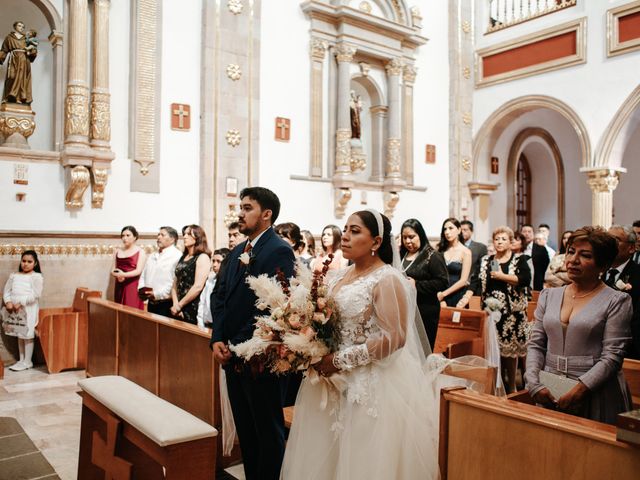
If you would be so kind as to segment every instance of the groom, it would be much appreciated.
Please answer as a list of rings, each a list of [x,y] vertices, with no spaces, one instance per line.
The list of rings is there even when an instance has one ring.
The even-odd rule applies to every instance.
[[[218,282],[218,291],[212,303],[213,329],[211,342],[215,358],[225,369],[229,396],[240,443],[245,473],[247,480],[278,480],[285,447],[285,430],[282,410],[287,377],[279,377],[267,372],[257,373],[230,352],[228,344],[237,344],[249,339],[253,333],[256,316],[264,314],[255,307],[256,297],[246,282],[247,277],[264,274],[274,276],[279,268],[289,279],[294,273],[294,255],[291,247],[275,233],[272,227],[278,216],[281,202],[272,191],[261,187],[250,187],[242,190],[240,196],[239,230],[248,240],[237,245],[228,257],[227,267]]]

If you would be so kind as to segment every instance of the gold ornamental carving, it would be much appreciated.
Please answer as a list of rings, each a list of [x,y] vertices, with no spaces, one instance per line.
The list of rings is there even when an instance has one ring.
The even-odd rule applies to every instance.
[[[385,192],[383,196],[384,212],[385,216],[392,220],[397,205],[400,199],[400,196],[398,192]]]
[[[471,171],[471,161],[469,157],[465,156],[463,156],[461,161],[461,165],[464,170],[468,172]]]
[[[94,167],[91,171],[92,175],[92,208],[102,208],[104,199],[104,191],[107,183],[108,177],[108,172],[107,168]]]
[[[72,245],[50,244],[41,244],[37,245],[27,244],[2,244],[0,247],[0,256],[9,256],[20,255],[27,250],[34,250],[38,255],[67,256],[75,256],[79,255],[88,256],[113,256],[120,247],[119,245],[78,244]],[[144,249],[145,253],[150,254],[157,250],[157,247],[153,245],[139,245]]]
[[[371,4],[367,1],[361,1],[358,8],[362,11],[369,14],[372,12],[372,8]]]
[[[351,129],[338,129],[336,132],[336,155],[335,160],[336,166],[336,170],[342,172],[350,172],[351,168],[350,166],[351,150],[350,140],[351,140]]]
[[[464,20],[466,21],[463,21],[461,27],[463,32],[466,34],[470,33],[471,29],[471,25],[469,21],[468,20]]]
[[[355,54],[357,50],[355,47],[345,43],[340,43],[335,47],[336,57],[338,62],[352,62]]]
[[[67,94],[65,104],[65,136],[69,137],[75,135],[88,137],[89,133],[89,99],[87,86],[68,85],[67,90]]]
[[[79,208],[83,207],[83,196],[90,182],[90,173],[86,166],[76,166],[71,168],[69,174],[69,186],[66,193],[65,203],[68,208]]]
[[[110,120],[110,94],[106,93],[95,93],[92,95],[91,106],[91,139],[100,140],[105,142],[109,142],[111,137]]]
[[[472,116],[470,112],[465,112],[462,116],[462,120],[464,124],[468,126],[471,125],[472,120]]]
[[[226,70],[227,77],[234,81],[236,81],[240,79],[242,74],[241,67],[237,64],[232,64],[234,63],[227,65]]]
[[[237,206],[233,203],[228,205],[229,209],[229,210],[225,215],[223,221],[223,222],[226,228],[228,228],[231,224],[237,222],[239,219],[239,215],[235,208]]]
[[[471,70],[469,66],[465,66],[463,69],[463,76],[465,79],[469,79],[471,76]]]
[[[401,59],[399,58],[394,58],[388,62],[385,66],[386,71],[388,75],[401,75],[403,71],[403,63]]]
[[[323,60],[325,57],[325,53],[328,47],[328,41],[317,38],[312,38],[310,45],[310,54],[313,59],[318,60]]]
[[[228,0],[227,5],[228,10],[235,15],[238,15],[242,13],[243,9],[243,4],[241,0]]]
[[[602,170],[599,170],[588,172],[589,177],[587,182],[591,189],[595,193],[608,193],[612,192],[617,188],[619,181],[619,176],[617,172],[606,169]]]
[[[31,136],[35,130],[35,115],[29,106],[5,103],[0,106],[0,132],[5,139],[4,146],[11,146],[19,148],[29,148],[27,138]]]
[[[361,74],[365,77],[368,77],[370,70],[370,66],[368,63],[364,62],[360,62],[359,65]]]
[[[351,189],[347,188],[337,188],[334,192],[334,214],[336,218],[343,218],[345,214],[347,205],[350,200],[352,196]]]
[[[404,23],[405,19],[402,6],[400,0],[391,0],[392,5],[397,17],[397,22],[400,23]]]
[[[229,129],[226,133],[225,137],[227,144],[233,147],[237,147],[240,143],[241,141],[241,137],[240,132],[236,129]]]
[[[400,176],[401,154],[401,140],[397,138],[388,138],[386,145],[386,160],[387,158],[386,166],[387,176],[397,177]]]
[[[417,73],[417,69],[418,68],[413,65],[405,65],[403,69],[403,81],[408,84],[414,84],[415,82],[416,77]]]

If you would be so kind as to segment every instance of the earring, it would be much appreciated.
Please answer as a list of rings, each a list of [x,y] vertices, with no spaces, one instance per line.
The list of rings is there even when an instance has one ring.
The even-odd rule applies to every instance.
[[[372,257],[375,256],[375,250],[373,249],[371,249],[371,255]]]

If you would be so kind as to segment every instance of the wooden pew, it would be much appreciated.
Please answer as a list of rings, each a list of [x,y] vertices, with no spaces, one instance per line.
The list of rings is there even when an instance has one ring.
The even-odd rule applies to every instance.
[[[89,301],[89,327],[88,332],[89,344],[87,376],[119,375],[128,379],[213,426],[220,432],[222,423],[219,396],[219,367],[209,346],[211,331],[186,323],[92,297]],[[210,453],[217,457],[217,466],[224,468],[239,461],[239,448],[235,448],[231,457],[222,457],[222,434],[217,439],[216,451]]]
[[[634,408],[640,408],[640,360],[625,359],[623,363],[623,373],[631,391],[633,404]]]
[[[530,300],[527,304],[527,318],[528,322],[534,322],[535,320],[535,311],[537,307],[537,302],[531,301]]]
[[[480,296],[475,296],[475,295],[470,298],[468,305],[468,308],[474,310],[482,310],[482,300]]]
[[[475,355],[481,357],[485,357],[485,323],[487,320],[487,312],[480,310],[464,309],[460,309],[449,307],[442,307],[441,310],[437,333],[434,349],[434,353],[443,353],[449,358],[456,358],[465,355]]]
[[[463,388],[452,388],[441,391],[439,458],[442,480],[485,479],[493,478],[526,480],[578,478],[582,480],[610,479],[623,480],[637,479],[640,471],[640,448],[616,440],[616,427],[537,407],[470,391]]]
[[[88,289],[83,286],[76,289],[72,306],[63,308],[44,308],[39,310],[39,317],[37,329],[37,333],[47,368],[49,373],[57,373],[65,369],[86,368],[87,360],[87,338],[88,302],[89,298],[101,297],[101,292]]]

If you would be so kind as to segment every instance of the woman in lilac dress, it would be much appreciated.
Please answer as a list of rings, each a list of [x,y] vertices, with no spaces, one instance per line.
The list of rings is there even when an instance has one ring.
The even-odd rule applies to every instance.
[[[125,226],[121,231],[121,237],[123,245],[115,254],[114,263],[112,274],[116,279],[114,298],[117,303],[133,307],[142,310],[144,309],[144,303],[138,294],[138,283],[146,261],[146,256],[144,250],[137,246],[138,233],[134,226]]]
[[[632,304],[630,296],[606,286],[601,279],[602,273],[606,271],[618,253],[616,239],[599,227],[584,227],[575,231],[569,239],[566,254],[566,269],[572,283],[566,286],[542,290],[535,314],[535,322],[528,349],[526,373],[525,377],[529,393],[538,404],[590,419],[611,424],[615,423],[617,414],[631,409],[630,394],[621,369],[626,349],[631,341],[630,323],[632,315]],[[577,384],[559,398],[554,398],[547,387],[540,381],[540,370],[577,380]]]

